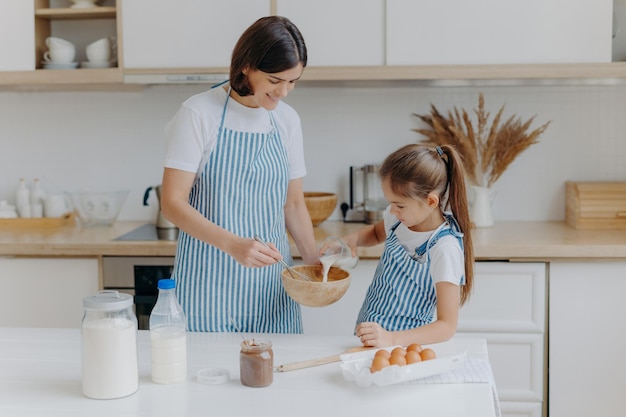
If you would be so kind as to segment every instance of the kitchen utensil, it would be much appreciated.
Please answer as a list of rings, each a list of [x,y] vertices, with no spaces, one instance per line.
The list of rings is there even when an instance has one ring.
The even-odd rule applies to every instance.
[[[322,281],[323,274],[322,265],[303,265],[292,267],[299,272],[303,271],[315,281],[306,281],[292,278],[288,271],[283,271],[281,276],[284,289],[290,297],[300,304],[311,307],[321,307],[329,305],[341,299],[347,290],[350,284],[350,274],[346,271],[340,268],[332,267],[330,269],[327,282]]]
[[[336,206],[337,200],[337,196],[335,193],[325,192],[304,192],[305,203],[313,224],[313,226],[317,226],[326,220],[333,212]]]
[[[82,226],[110,225],[115,222],[129,193],[129,190],[119,190],[117,191],[94,191],[76,192],[71,194],[73,201],[74,207],[78,213]],[[46,204],[45,208],[47,216],[48,208]]]
[[[362,221],[368,224],[374,224],[381,220],[384,211],[388,204],[382,192],[382,186],[378,173],[380,165],[365,165],[360,167],[350,166],[350,203],[347,208],[360,211],[362,212]],[[360,187],[361,191],[362,200],[357,202],[357,192]],[[360,185],[358,179],[361,178]]]
[[[144,195],[143,202],[143,206],[147,206],[150,193],[150,191],[154,189],[157,196],[159,207],[156,222],[157,235],[160,240],[175,240],[178,238],[179,230],[177,226],[168,220],[164,217],[160,208],[161,204],[161,185],[146,188]]]
[[[374,349],[371,347],[359,346],[352,348],[348,349],[339,354],[313,359],[289,363],[287,364],[278,365],[274,367],[275,372],[285,372],[307,368],[318,366],[331,363],[338,362],[342,359],[340,355],[344,354],[364,351]]]
[[[299,279],[307,281],[312,281],[312,278],[294,269],[288,264],[283,260],[282,259],[277,262],[279,262],[285,267],[291,276],[295,279]],[[262,244],[267,247],[270,248],[265,241],[263,241],[258,235],[254,237],[254,239]]]

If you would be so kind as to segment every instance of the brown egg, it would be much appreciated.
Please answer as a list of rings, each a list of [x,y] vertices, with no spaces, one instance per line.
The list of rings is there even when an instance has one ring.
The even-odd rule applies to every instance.
[[[402,356],[406,356],[406,352],[405,348],[399,346],[399,347],[394,348],[391,352],[391,356],[398,355]]]
[[[405,357],[399,354],[393,355],[393,353],[389,360],[390,365],[394,365],[403,366],[407,364]]]
[[[436,358],[436,354],[435,353],[432,349],[428,348],[424,348],[420,353],[421,359],[424,361],[434,359]]]
[[[408,345],[406,349],[407,353],[411,351],[416,351],[414,352],[420,353],[423,349],[421,345],[417,343],[413,343],[409,345]]]
[[[370,368],[370,372],[373,373],[381,370],[385,368],[386,367],[390,366],[390,363],[388,359],[380,356],[377,357],[375,356],[372,361],[371,367]]]
[[[407,365],[423,361],[422,360],[419,352],[413,351],[408,351],[406,357],[405,356],[406,360]]]
[[[375,357],[382,357],[388,359],[390,358],[391,354],[388,350],[384,349],[381,349],[377,350],[374,356]]]

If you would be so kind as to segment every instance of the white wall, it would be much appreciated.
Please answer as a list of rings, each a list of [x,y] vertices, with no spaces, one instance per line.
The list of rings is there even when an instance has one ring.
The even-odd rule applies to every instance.
[[[497,195],[494,210],[496,220],[560,220],[564,218],[564,181],[569,180],[626,180],[626,117],[626,85],[580,86],[538,86],[426,87],[422,86],[348,87],[299,85],[286,100],[297,109],[302,119],[305,137],[306,157],[309,173],[305,180],[305,191],[337,191],[342,202],[348,199],[348,166],[381,162],[388,153],[400,146],[421,139],[413,130],[421,125],[413,113],[426,114],[432,102],[443,112],[456,106],[470,110],[477,107],[478,93],[484,92],[487,109],[493,114],[505,103],[505,116],[516,114],[525,119],[537,114],[532,129],[552,119],[552,124],[540,139],[540,143],[532,146],[516,160],[496,184]],[[68,191],[84,189],[130,188],[131,192],[119,218],[125,220],[153,220],[156,214],[155,199],[151,198],[151,206],[141,206],[145,187],[161,183],[161,165],[164,146],[163,127],[185,98],[206,88],[202,86],[160,86],[147,88],[140,92],[0,92],[0,198],[13,202],[18,179],[40,177],[47,187],[57,186]],[[333,218],[340,219],[340,213],[337,208]]]

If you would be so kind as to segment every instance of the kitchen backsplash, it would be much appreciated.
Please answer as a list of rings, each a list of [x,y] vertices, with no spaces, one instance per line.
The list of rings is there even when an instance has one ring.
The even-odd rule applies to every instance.
[[[427,114],[431,103],[443,111],[456,106],[470,110],[477,106],[479,92],[484,92],[486,108],[494,115],[504,103],[504,116],[518,115],[524,120],[536,115],[533,128],[552,119],[552,123],[536,144],[520,155],[496,184],[494,214],[495,220],[564,220],[565,180],[626,180],[626,121],[626,85],[431,87],[399,84],[394,86],[374,87],[298,86],[286,100],[299,112],[303,124],[308,174],[304,181],[305,191],[331,191],[339,193],[339,203],[349,199],[348,176],[350,166],[381,162],[388,153],[405,144],[422,139],[412,129],[421,126],[413,113]],[[143,206],[143,193],[147,187],[161,183],[164,142],[163,127],[187,97],[206,88],[206,86],[153,86],[139,92],[0,92],[0,200],[15,201],[15,193],[19,178],[41,178],[43,183],[54,184],[66,190],[130,188],[131,192],[120,214],[120,220],[155,220],[156,205]],[[331,218],[341,219],[338,208]]]

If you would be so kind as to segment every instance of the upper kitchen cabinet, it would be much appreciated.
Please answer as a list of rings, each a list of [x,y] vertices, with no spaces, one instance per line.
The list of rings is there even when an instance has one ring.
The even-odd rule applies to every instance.
[[[437,1],[419,0],[387,0],[387,65],[458,65],[588,63],[610,63],[612,53],[612,20],[613,0],[566,0],[556,1],[534,0],[519,1],[485,0],[441,0]]]
[[[122,18],[125,79],[131,83],[134,77],[144,77],[153,74],[179,74],[205,72],[227,72],[233,47],[243,31],[258,18],[270,14],[270,0],[239,0],[217,1],[195,0],[124,0],[122,4]],[[175,77],[160,81],[175,81]]]
[[[3,55],[0,65],[0,88],[49,88],[72,89],[73,87],[88,88],[116,85],[121,86],[122,75],[120,67],[92,68],[81,68],[81,63],[87,60],[84,48],[90,43],[104,37],[119,39],[117,23],[117,13],[116,0],[99,0],[97,7],[75,8],[70,0],[0,0],[0,24],[4,35],[0,40],[0,51]],[[75,69],[43,69],[43,55],[48,49],[45,43],[48,36],[63,38],[73,43],[76,48]]]
[[[377,66],[385,64],[385,20],[385,0],[276,0],[276,14],[286,16],[296,24],[302,33],[306,42],[309,55],[308,65],[312,67],[321,66]]]
[[[0,39],[0,71],[22,71],[35,69],[35,57],[33,53],[33,45],[35,44],[34,13],[34,3],[30,1],[18,0],[0,0],[0,28],[2,28],[2,35]]]

